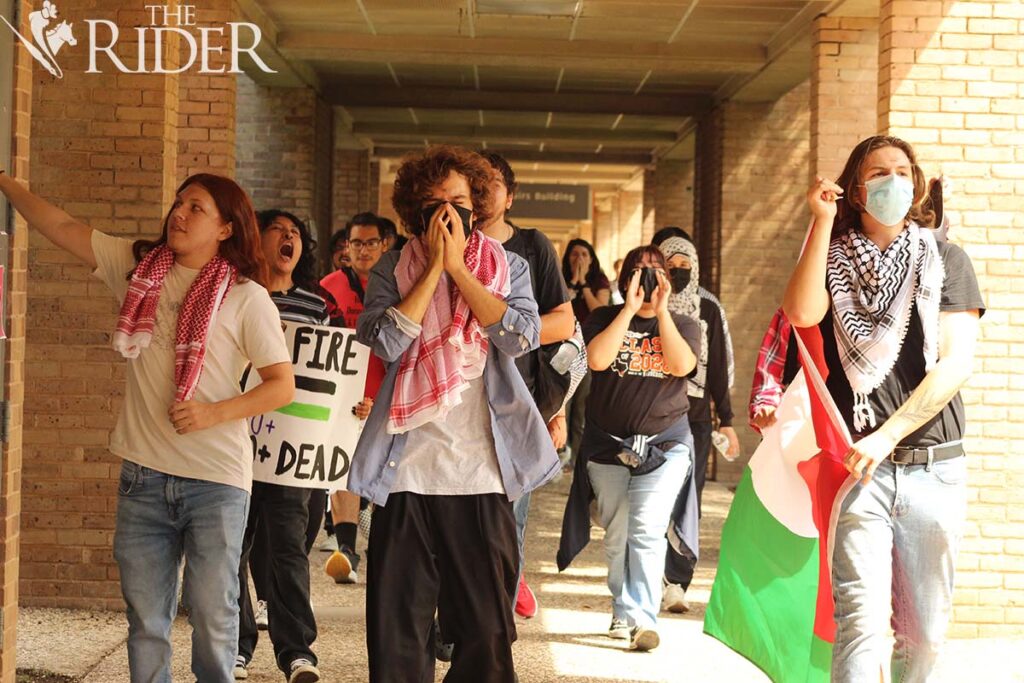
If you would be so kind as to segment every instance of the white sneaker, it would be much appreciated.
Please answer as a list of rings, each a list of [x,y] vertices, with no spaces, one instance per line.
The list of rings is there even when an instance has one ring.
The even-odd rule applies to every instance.
[[[236,656],[233,672],[234,680],[244,680],[248,678],[247,663],[242,655]]]
[[[322,552],[328,552],[332,553],[338,550],[338,544],[337,537],[333,534],[327,536],[323,542],[318,546],[318,550]]]
[[[256,604],[255,613],[255,620],[258,630],[268,630],[269,627],[267,602],[263,600],[258,600]]]
[[[290,674],[288,679],[288,683],[316,683],[321,680],[320,673],[317,667],[310,661],[304,658],[300,658],[292,661],[290,667]]]
[[[684,589],[679,584],[663,583],[663,589],[662,608],[673,613],[684,613],[689,612],[691,608],[686,598]]]
[[[632,628],[631,635],[630,649],[644,652],[656,649],[660,644],[660,638],[658,634],[654,629],[639,626]]]

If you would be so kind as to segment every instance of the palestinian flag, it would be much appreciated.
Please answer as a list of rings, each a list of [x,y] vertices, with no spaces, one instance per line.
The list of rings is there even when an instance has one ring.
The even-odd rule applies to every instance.
[[[766,431],[742,478],[723,529],[719,565],[705,619],[704,630],[759,666],[773,681],[791,683],[827,682],[830,676],[831,648],[835,632],[831,586],[831,546],[836,519],[843,498],[855,482],[841,464],[851,442],[847,428],[827,391],[818,368],[825,370],[818,328],[800,329],[791,339],[800,346],[801,371],[787,389],[776,412],[777,422]]]

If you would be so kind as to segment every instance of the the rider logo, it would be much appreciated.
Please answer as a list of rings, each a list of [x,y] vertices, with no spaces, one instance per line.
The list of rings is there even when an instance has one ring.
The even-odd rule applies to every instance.
[[[51,74],[57,78],[63,78],[63,73],[55,58],[65,44],[73,46],[78,44],[73,32],[73,25],[64,20],[57,24],[58,8],[49,0],[44,0],[42,9],[29,13],[30,37],[24,36],[1,15],[0,18],[21,40],[32,57],[38,62]]]

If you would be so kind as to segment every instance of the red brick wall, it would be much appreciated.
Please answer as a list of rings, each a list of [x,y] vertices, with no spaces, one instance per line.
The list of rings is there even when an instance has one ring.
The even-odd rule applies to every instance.
[[[936,1],[900,2],[884,0],[881,10],[878,128],[911,141],[928,176],[942,171],[954,178],[954,191],[946,200],[952,239],[970,254],[987,304],[972,380],[964,391],[968,423],[966,443],[970,473],[969,523],[959,556],[952,635],[1018,637],[1024,634],[1024,463],[1019,454],[1024,448],[1024,368],[1019,359],[1024,356],[1024,99],[1024,37],[1024,4],[989,1],[945,3]]]
[[[334,182],[332,231],[341,229],[355,214],[366,211],[377,211],[378,207],[377,197],[379,180],[379,164],[378,168],[378,183],[371,183],[371,165],[368,150],[338,149],[334,151]]]
[[[696,145],[693,237],[698,249],[701,285],[715,293],[719,291],[719,251],[721,236],[722,222],[724,111],[723,107],[717,107],[699,122],[696,134]]]
[[[671,225],[682,228],[692,235],[694,222],[694,160],[660,160],[655,173],[654,199],[656,210],[655,217],[656,221],[655,230]]]
[[[726,103],[722,110],[721,243],[720,299],[727,314],[734,344],[736,371],[732,400],[737,419],[735,425],[746,455],[751,454],[760,439],[746,424],[746,408],[760,341],[773,313],[781,303],[784,288],[796,260],[809,219],[804,199],[809,158],[809,83],[805,82],[771,104]],[[719,480],[736,481],[742,469],[742,463],[719,462]],[[705,265],[703,250],[701,256],[702,276]]]
[[[111,555],[119,462],[106,448],[123,396],[124,363],[109,347],[109,335],[116,321],[116,303],[111,293],[85,267],[35,233],[29,233],[26,333],[23,507],[20,587],[23,604],[71,607],[121,606],[116,566]],[[156,235],[175,186],[179,78],[175,75],[84,74],[86,54],[80,50],[61,60],[66,79],[57,82],[36,66],[34,73],[30,143],[32,190],[95,228],[130,237]],[[93,5],[96,15],[115,17],[123,34],[150,22],[141,0],[100,0]],[[174,66],[180,45],[174,39],[167,44],[168,63]]]

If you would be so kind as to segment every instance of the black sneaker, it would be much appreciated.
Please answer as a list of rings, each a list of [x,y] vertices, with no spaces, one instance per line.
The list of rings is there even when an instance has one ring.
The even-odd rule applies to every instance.
[[[440,629],[439,622],[435,618],[433,630],[434,632],[435,654],[436,659],[443,662],[449,662],[452,660],[454,645],[453,643],[445,643]]]

